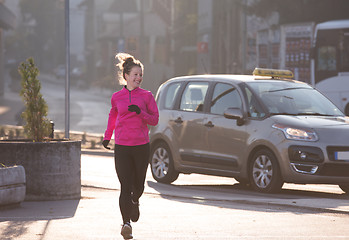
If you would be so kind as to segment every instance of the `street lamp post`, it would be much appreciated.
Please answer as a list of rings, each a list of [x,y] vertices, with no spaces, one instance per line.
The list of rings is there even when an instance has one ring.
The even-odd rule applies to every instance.
[[[69,0],[65,0],[65,52],[66,56],[65,75],[65,123],[65,138],[69,139],[70,117],[70,41],[69,12]]]

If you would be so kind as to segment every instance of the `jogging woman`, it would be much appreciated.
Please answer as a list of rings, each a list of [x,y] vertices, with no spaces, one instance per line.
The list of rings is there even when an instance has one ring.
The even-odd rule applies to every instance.
[[[120,84],[125,85],[121,90],[113,94],[111,100],[111,109],[109,115],[107,127],[104,137],[103,144],[105,148],[110,149],[108,145],[114,131],[115,144],[115,148],[114,152],[116,172],[121,186],[121,190],[119,200],[119,205],[123,221],[121,235],[126,239],[132,239],[132,229],[130,221],[137,222],[139,218],[139,199],[143,193],[150,151],[148,131],[148,124],[153,126],[157,125],[159,117],[158,109],[154,98],[151,92],[140,88],[143,78],[143,64],[131,55],[124,53],[120,53],[115,56],[119,62],[117,65],[119,68],[119,80]]]

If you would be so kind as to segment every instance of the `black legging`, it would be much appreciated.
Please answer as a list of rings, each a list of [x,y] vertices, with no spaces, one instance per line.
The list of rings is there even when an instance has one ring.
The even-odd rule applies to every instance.
[[[121,186],[121,190],[120,194],[119,201],[120,210],[122,215],[123,221],[125,223],[130,221],[130,217],[132,200],[136,203],[143,193],[144,189],[144,186],[150,151],[149,142],[148,144],[135,146],[131,146],[115,145],[115,164],[116,170]]]

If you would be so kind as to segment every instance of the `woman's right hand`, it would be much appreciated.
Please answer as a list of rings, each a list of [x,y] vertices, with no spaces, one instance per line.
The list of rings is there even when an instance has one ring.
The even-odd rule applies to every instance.
[[[109,150],[112,148],[108,147],[108,145],[110,141],[111,140],[103,140],[102,144],[104,147],[105,148]]]

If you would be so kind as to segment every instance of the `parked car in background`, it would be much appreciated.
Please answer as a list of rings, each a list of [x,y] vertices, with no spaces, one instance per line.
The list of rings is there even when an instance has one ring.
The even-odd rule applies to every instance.
[[[80,67],[72,67],[70,70],[70,78],[73,80],[79,80],[83,78],[84,78],[84,73]],[[57,77],[55,78],[65,78],[65,65],[59,65],[53,70],[53,74]]]
[[[53,70],[55,76],[58,78],[64,78],[65,76],[65,65],[58,65],[54,70],[54,72]]]
[[[249,184],[257,191],[268,193],[278,191],[284,182],[306,184],[314,183],[325,184],[338,184],[344,192],[349,193],[349,119],[327,98],[308,84],[291,79],[294,75],[289,71],[256,69],[253,75],[200,75],[177,77],[169,80],[159,87],[156,97],[160,113],[159,125],[150,128],[151,157],[150,162],[152,175],[158,182],[169,183],[175,181],[180,173],[195,173],[231,177],[242,183]]]
[[[78,67],[74,67],[71,71],[71,78],[75,79],[79,79],[83,78],[83,73],[82,69]]]

